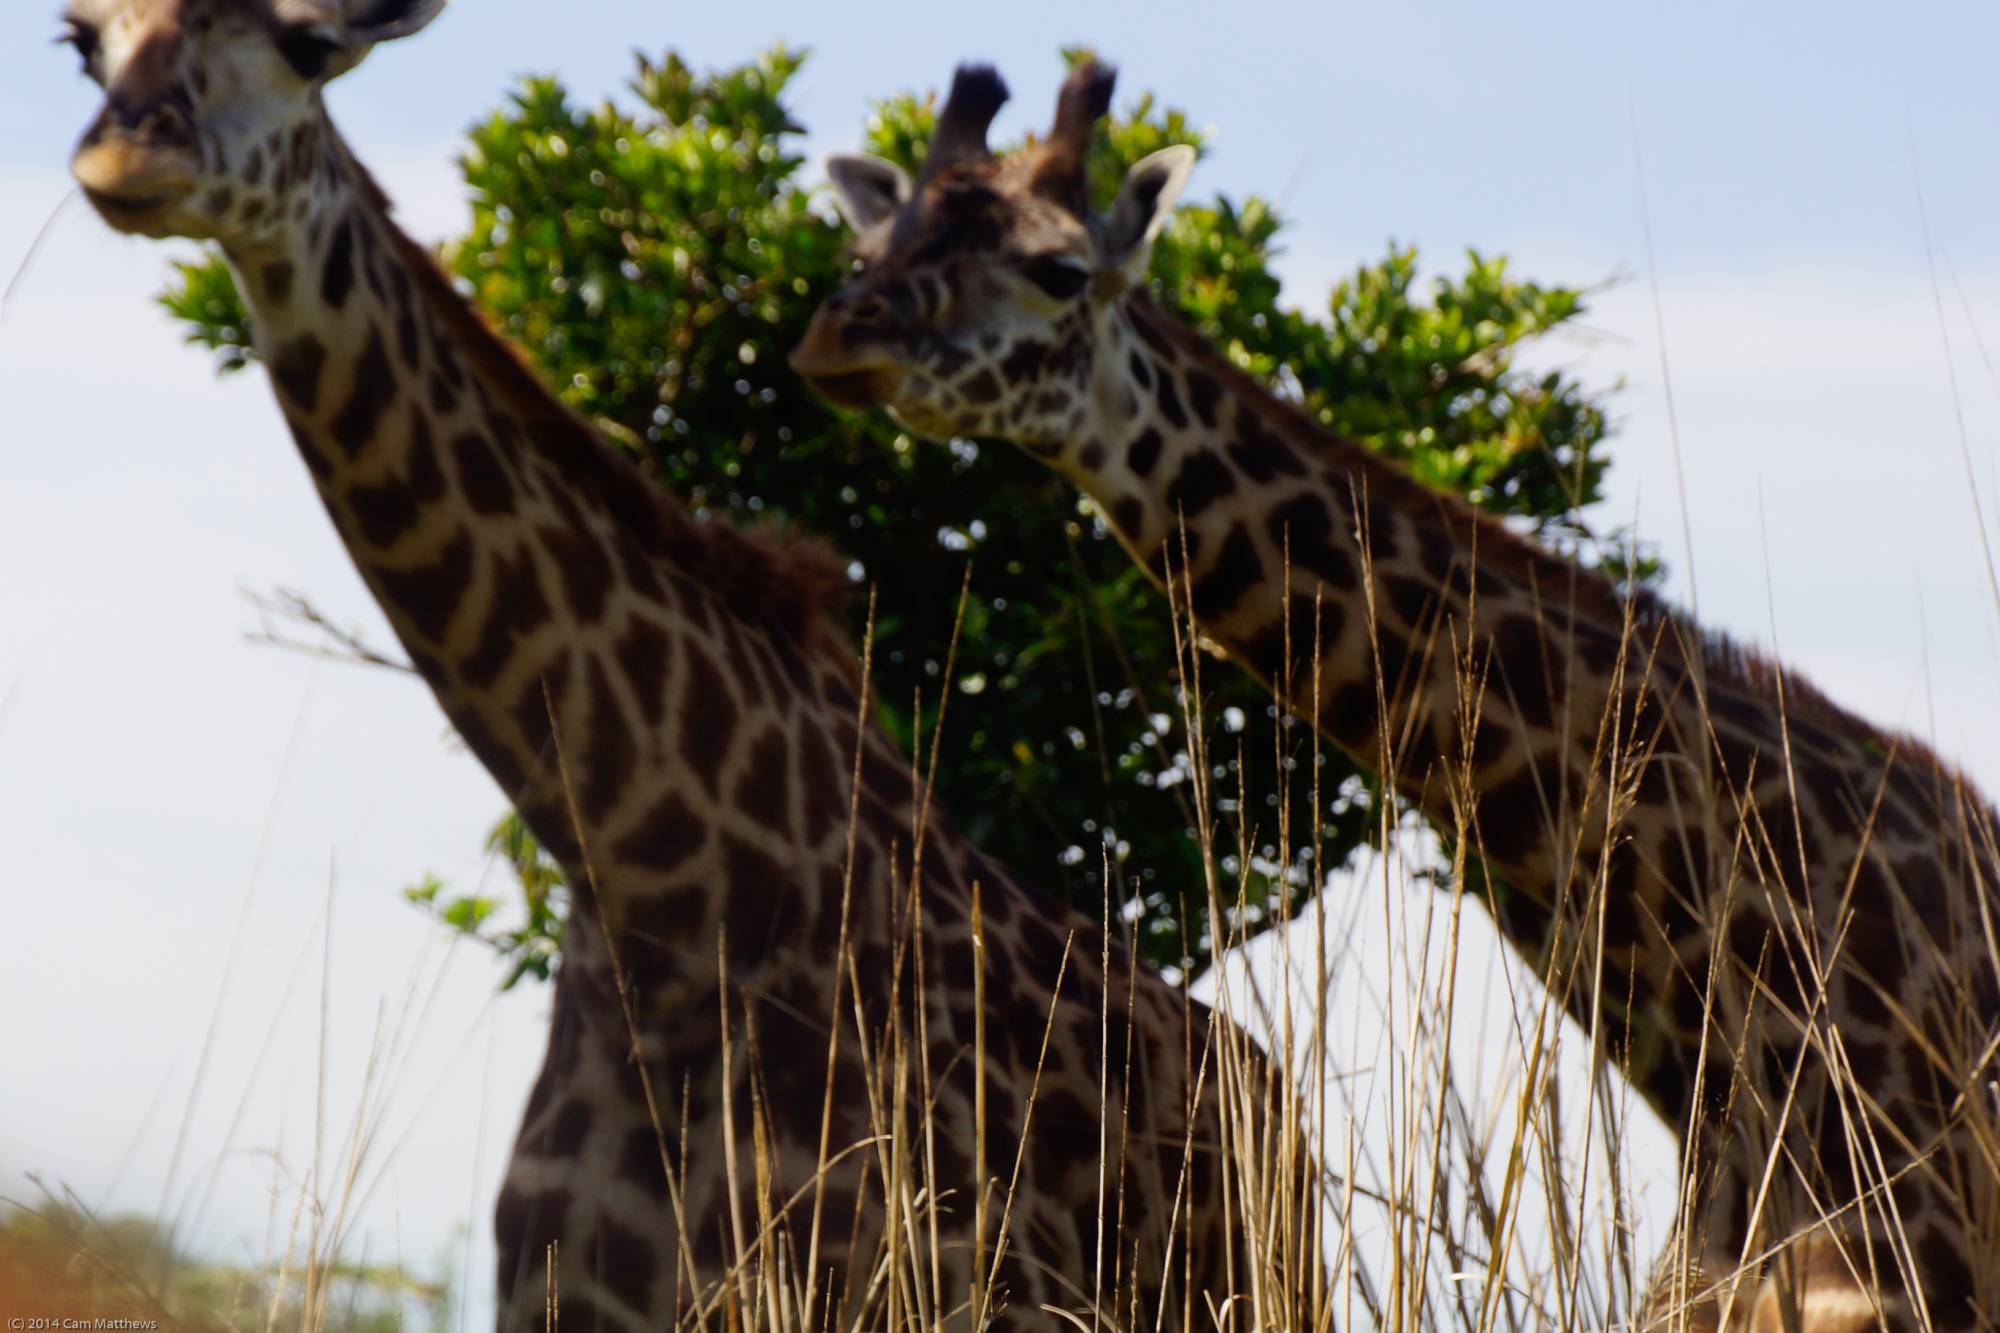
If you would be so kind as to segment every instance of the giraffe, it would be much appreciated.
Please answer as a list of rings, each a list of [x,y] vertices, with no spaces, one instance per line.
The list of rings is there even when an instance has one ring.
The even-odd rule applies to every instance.
[[[981,855],[928,803],[911,765],[867,718],[865,673],[829,613],[846,587],[845,565],[819,544],[698,520],[560,404],[393,220],[388,202],[329,120],[321,90],[381,42],[419,32],[444,8],[438,0],[72,0],[67,36],[106,99],[76,148],[72,170],[97,212],[118,232],[219,243],[249,306],[256,346],[304,464],[356,566],[452,724],[578,887],[545,1052],[495,1210],[499,1327],[649,1329],[724,1318],[767,1326],[1045,1327],[1048,1307],[1181,1322],[1254,1281],[1245,1240],[1273,1193],[1221,1109],[1254,1091],[1242,1039],[1088,921]]]
[[[1194,150],[1170,146],[1134,164],[1106,213],[1091,209],[1084,163],[1115,75],[1094,61],[1072,72],[1046,137],[1004,157],[978,143],[916,180],[878,158],[838,156],[827,164],[836,200],[856,233],[857,273],[818,312],[792,364],[835,404],[885,407],[919,435],[1006,438],[1085,491],[1111,531],[1215,643],[1471,849],[1502,934],[1543,973],[1687,1146],[1676,1236],[1640,1303],[1640,1321],[1755,1329],[2000,1328],[2000,1115],[1993,1057],[2000,1026],[1994,809],[1935,754],[1847,713],[1774,663],[1701,630],[1654,600],[1552,556],[1459,500],[1430,490],[1248,376],[1152,300],[1144,282],[1151,248],[1193,168]]]

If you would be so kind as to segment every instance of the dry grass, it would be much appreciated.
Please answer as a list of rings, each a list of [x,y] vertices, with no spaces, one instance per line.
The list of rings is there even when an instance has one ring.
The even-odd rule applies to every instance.
[[[133,1215],[105,1216],[76,1191],[35,1181],[39,1198],[0,1201],[0,1317],[138,1321],[80,1325],[267,1333],[276,1329],[309,1333],[370,1333],[416,1326],[441,1327],[454,1295],[449,1283],[411,1269],[400,1256],[378,1257],[353,1244],[353,1224],[383,1181],[397,1145],[382,1136],[395,1085],[409,1075],[408,1061],[423,1014],[414,980],[394,1019],[373,1032],[359,1098],[343,1130],[328,1114],[327,1024],[332,1020],[322,993],[320,1045],[316,1053],[320,1093],[310,1156],[303,1171],[294,1170],[279,1151],[270,1153],[269,1210],[258,1258],[247,1263],[200,1259],[182,1248],[177,1237],[209,1204],[216,1178],[211,1176],[198,1201],[192,1188],[182,1206],[153,1218]],[[239,1122],[260,1074],[252,1069],[236,1113]]]
[[[1602,1032],[1581,1030],[1562,1016],[1569,989],[1603,987],[1604,977],[1574,964],[1536,980],[1510,962],[1476,1013],[1467,1016],[1466,893],[1479,847],[1470,755],[1447,761],[1455,815],[1433,838],[1392,801],[1382,804],[1374,857],[1263,948],[1264,965],[1248,970],[1229,953],[1244,929],[1252,864],[1292,868],[1323,882],[1316,830],[1290,828],[1291,783],[1313,783],[1308,809],[1325,810],[1315,717],[1277,729],[1273,753],[1253,756],[1204,713],[1202,675],[1215,669],[1185,616],[1177,615],[1180,717],[1213,940],[1215,1025],[1190,1035],[1191,1060],[1220,1089],[1228,1156],[1221,1180],[1247,1261],[1230,1300],[1203,1310],[1132,1310],[1130,1273],[1093,1273],[1097,1320],[1050,1312],[1049,1327],[1253,1330],[1599,1330],[1632,1315],[1653,1265],[1656,1237],[1674,1204],[1636,1196],[1630,1145],[1637,1133],[1660,1137],[1624,1082]],[[762,1107],[753,1107],[751,1136],[723,1144],[735,1200],[755,1203],[727,1218],[733,1257],[726,1280],[699,1290],[691,1256],[680,1327],[781,1332],[823,1328],[830,1305],[853,1330],[982,1326],[996,1308],[995,1278],[1014,1238],[1019,1179],[988,1174],[983,1078],[977,1091],[980,1193],[968,1201],[933,1188],[938,1134],[922,1009],[871,1018],[859,1003],[858,961],[842,940],[848,976],[832,998],[828,1068],[840,1042],[855,1043],[866,1061],[869,1134],[857,1143],[832,1143],[833,1105],[822,1106],[821,1172],[861,1155],[887,1207],[879,1253],[852,1270],[841,1299],[822,1285],[820,1246],[855,1220],[829,1215],[815,1186],[781,1199]],[[267,1260],[248,1270],[203,1269],[54,1194],[19,1212],[0,1251],[0,1309],[24,1308],[31,1298],[183,1328],[328,1330],[403,1326],[406,1316],[436,1309],[439,1293],[390,1269],[343,1261],[349,1219],[366,1191],[388,1086],[405,1072],[410,1022],[422,1021],[413,990],[400,1020],[381,1032],[345,1140],[329,1155],[323,1104],[310,1169],[276,1189]],[[1370,1012],[1335,1006],[1343,976],[1371,966],[1353,950],[1363,913],[1380,915],[1390,988]],[[940,1216],[969,1206],[982,1246],[968,1291],[945,1290]],[[725,1060],[749,1060],[751,1096],[762,1095],[750,1010],[724,1000]],[[1989,1174],[2000,1181],[2000,1120],[1990,1099],[1963,1107]],[[1477,719],[1487,684],[1479,655],[1447,643],[1432,650],[1456,653],[1463,715]],[[1100,1172],[1099,1224],[1115,1238],[1126,1219],[1123,1183]],[[1960,1203],[2000,1255],[2000,1205],[1988,1197]],[[909,939],[894,961],[923,988],[924,951]],[[984,1010],[985,952],[974,894],[975,988]],[[1606,884],[1590,884],[1579,922],[1601,921]],[[685,1145],[664,1142],[668,1116],[653,1106],[664,1161],[685,1160]],[[1869,1092],[1843,1070],[1842,1102],[1865,1108]],[[1125,1115],[1106,1091],[1098,1108],[1108,1136]],[[907,866],[897,891],[922,894],[922,866]],[[563,1325],[551,1254],[548,1324]],[[1341,1065],[1343,1047],[1375,1052],[1368,1066]],[[1469,1043],[1504,1068],[1465,1067]],[[1383,734],[1379,759],[1392,768],[1400,737]],[[1600,780],[1621,791],[1614,746]],[[1682,1179],[1673,1186],[1684,1207],[1703,1184]],[[987,1067],[984,1023],[975,1030],[974,1061]],[[1342,1043],[1360,1025],[1377,1034],[1374,1043]],[[1991,1070],[1991,1048],[1957,1057]],[[1773,1156],[1764,1187],[1793,1165]],[[1257,828],[1255,813],[1275,809],[1276,829]],[[1873,1206],[1896,1239],[1899,1218]],[[1856,1205],[1828,1199],[1826,1218]]]
[[[1404,914],[1391,938],[1401,961],[1415,963],[1400,1005],[1391,997],[1378,1015],[1388,1060],[1367,1100],[1343,1092],[1351,1071],[1327,1068],[1330,1034],[1356,1017],[1328,1009],[1336,972],[1359,962],[1330,937],[1325,905],[1277,938],[1276,987],[1220,986],[1214,1025],[1191,1038],[1194,1064],[1221,1087],[1228,1161],[1220,1182],[1249,1262],[1228,1300],[1204,1310],[1119,1313],[1119,1301],[1099,1302],[1095,1327],[1274,1329],[1461,1327],[1466,1330],[1602,1328],[1632,1311],[1651,1271],[1652,1246],[1634,1242],[1640,1210],[1630,1190],[1626,1146],[1638,1113],[1598,1031],[1579,1032],[1561,1018],[1564,996],[1605,982],[1572,966],[1512,995],[1509,1095],[1481,1117],[1454,1064],[1464,887],[1478,847],[1469,753],[1454,780],[1463,797],[1442,843],[1453,850],[1443,867],[1403,860],[1414,840],[1394,803],[1382,807],[1378,864],[1384,909],[1440,867],[1452,889],[1446,898],[1420,889],[1424,909]],[[873,1134],[845,1151],[871,1154],[890,1224],[840,1327],[934,1328],[966,1315],[983,1325],[1012,1220],[1018,1179],[995,1180],[975,1199],[980,1237],[997,1214],[991,1262],[979,1264],[965,1302],[940,1287],[939,1212],[956,1204],[931,1187],[935,1125],[921,1011],[874,1026],[857,1004],[847,1036],[869,1055],[868,1094]],[[767,1142],[760,1121],[751,1143],[725,1142],[729,1173],[759,1205],[754,1227],[732,1216],[735,1250],[730,1278],[688,1304],[682,1326],[785,1330],[823,1327],[813,1277],[823,1218],[815,1195],[802,1255],[782,1217],[806,1196],[773,1200]],[[1259,810],[1247,753],[1219,765],[1202,706],[1203,647],[1186,621],[1180,621],[1179,695],[1218,971],[1240,932],[1259,835],[1244,812]],[[1317,780],[1317,740],[1301,765],[1284,751],[1283,732],[1269,768],[1279,811],[1292,809],[1286,787],[1300,769]],[[1476,656],[1464,654],[1461,705],[1475,719],[1484,685]],[[1587,1099],[1567,1104],[1559,1089],[1580,1041]],[[1102,1179],[1099,1220],[1123,1217],[1120,1181]],[[1607,883],[1598,881],[1576,919],[1601,922]],[[1275,864],[1293,865],[1294,830],[1280,824]],[[1105,1081],[1098,1111],[1107,1129],[1123,1119]],[[1310,830],[1304,860],[1315,880],[1324,876]],[[1392,767],[1397,738],[1383,735],[1383,767]],[[896,964],[922,969],[922,951],[912,947]],[[907,893],[922,893],[920,867],[909,868]],[[985,1068],[984,1029],[975,1035],[976,1067]],[[560,1291],[549,1292],[550,1320],[559,1324]],[[1702,1183],[1682,1180],[1675,1194],[1691,1198]],[[848,951],[849,994],[860,989]],[[1234,772],[1234,790],[1222,790],[1217,776]],[[1083,1321],[1052,1309],[1050,1320]]]
[[[447,969],[418,967],[395,1005],[376,1010],[355,1101],[343,1117],[328,1105],[332,1033],[347,1021],[332,1011],[333,885],[319,924],[321,960],[311,1150],[302,1167],[280,1147],[263,1152],[270,1166],[266,1228],[250,1261],[200,1258],[186,1250],[181,1237],[198,1229],[213,1204],[224,1162],[178,1191],[178,1170],[203,1091],[243,940],[240,930],[230,943],[155,1215],[106,1215],[75,1190],[31,1177],[39,1197],[0,1200],[0,1317],[138,1321],[132,1327],[247,1333],[371,1333],[420,1325],[442,1328],[454,1294],[450,1282],[413,1269],[400,1254],[382,1257],[354,1244],[353,1231],[362,1212],[387,1179],[402,1138],[385,1138],[392,1102],[413,1076],[416,1047]],[[271,1007],[263,1038],[230,1114],[224,1157],[233,1149],[279,1041],[280,1026],[293,998],[290,987]],[[242,911],[254,900],[285,776],[281,773],[266,815]],[[301,731],[296,721],[283,765],[289,771]],[[304,950],[292,965],[295,980],[308,974]]]

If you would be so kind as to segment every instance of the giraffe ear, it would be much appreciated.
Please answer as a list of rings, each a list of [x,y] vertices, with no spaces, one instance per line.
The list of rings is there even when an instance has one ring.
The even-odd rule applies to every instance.
[[[355,46],[371,46],[380,42],[412,35],[426,26],[444,10],[447,0],[349,0],[342,7],[345,11],[341,28],[344,43]]]
[[[442,12],[448,0],[277,0],[275,12],[279,22],[274,36],[281,52],[301,76],[309,80],[332,81],[359,65],[376,44],[413,34],[426,26]]]
[[[1153,242],[1164,226],[1186,184],[1196,160],[1196,149],[1187,145],[1175,145],[1154,152],[1132,167],[1102,225],[1103,253],[1106,266],[1121,270],[1131,283],[1143,278]]]
[[[908,173],[894,164],[872,156],[842,154],[829,157],[827,164],[829,180],[839,211],[856,233],[864,233],[901,209],[914,195],[914,185]]]

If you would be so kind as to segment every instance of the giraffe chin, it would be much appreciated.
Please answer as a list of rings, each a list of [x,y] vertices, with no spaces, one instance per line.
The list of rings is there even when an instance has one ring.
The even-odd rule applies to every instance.
[[[965,433],[957,424],[931,411],[923,404],[908,405],[892,402],[884,402],[885,409],[893,420],[918,437],[935,442],[943,442]]]
[[[72,161],[72,172],[94,210],[116,231],[158,238],[195,235],[199,227],[191,229],[184,205],[195,193],[198,162],[189,151],[135,144],[123,138],[111,138],[83,148]]]
[[[84,194],[96,212],[111,228],[122,233],[158,239],[181,237],[200,239],[176,214],[175,205],[181,202],[182,195],[155,195],[127,198],[103,194],[86,188]]]
[[[802,372],[815,392],[836,406],[865,410],[893,402],[902,386],[903,371],[893,366],[863,366],[857,370],[831,370],[827,372]]]

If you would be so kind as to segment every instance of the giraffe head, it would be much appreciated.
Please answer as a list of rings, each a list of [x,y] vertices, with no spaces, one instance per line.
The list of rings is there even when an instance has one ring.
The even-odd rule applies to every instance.
[[[846,407],[881,405],[920,434],[1004,436],[1045,454],[1078,437],[1109,386],[1094,364],[1104,321],[1112,319],[1121,298],[1145,277],[1152,244],[1193,168],[1195,152],[1185,145],[1162,149],[1133,166],[1108,213],[1090,209],[1084,165],[1096,124],[1108,109],[1115,73],[1093,61],[1075,70],[1062,88],[1052,129],[1042,140],[1002,159],[987,149],[986,130],[1008,92],[990,67],[961,66],[939,119],[928,159],[918,180],[881,159],[844,155],[828,162],[835,199],[855,232],[859,272],[819,312],[791,362],[823,395]]]
[[[95,209],[117,230],[159,237],[182,236],[249,248],[306,215],[332,146],[321,95],[325,83],[357,65],[376,42],[416,32],[441,11],[445,0],[69,0],[65,37],[106,95],[103,107],[82,135],[71,168]]]

